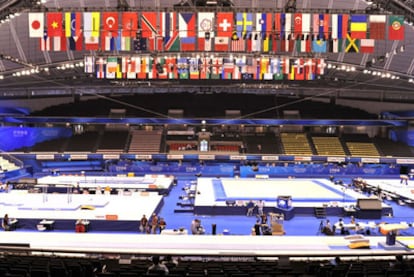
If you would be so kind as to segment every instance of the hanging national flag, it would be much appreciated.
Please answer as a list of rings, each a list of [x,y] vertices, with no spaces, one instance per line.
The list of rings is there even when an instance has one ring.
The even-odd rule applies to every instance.
[[[133,42],[133,46],[135,51],[147,51],[147,39],[145,38],[135,38]]]
[[[67,38],[65,37],[63,29],[62,30],[61,36],[57,36],[53,37],[53,50],[56,51],[66,51],[67,49]]]
[[[217,51],[229,51],[229,37],[215,37],[214,40],[215,40],[214,45],[214,50]]]
[[[87,37],[99,37],[100,33],[100,12],[84,12],[83,15],[83,19],[84,27],[83,25],[84,30],[83,31],[85,39],[85,42]]]
[[[273,44],[274,40],[272,34],[270,33],[264,37],[262,43],[262,51],[266,53],[267,53],[273,50]]]
[[[233,80],[240,80],[241,78],[241,71],[239,66],[235,65],[233,68],[232,77]]]
[[[313,58],[310,58],[305,61],[304,70],[305,68],[305,80],[314,80],[315,78],[316,72],[316,68],[315,63]]]
[[[103,34],[101,37],[101,47],[103,51],[114,51],[116,49],[115,44],[115,38],[111,36],[111,33],[108,34],[104,36]]]
[[[273,76],[272,78],[276,80],[280,80],[284,78],[283,77],[281,66],[280,58],[271,58],[270,63],[270,74],[271,72]]]
[[[198,38],[198,50],[203,51],[212,51],[212,46],[213,38]]]
[[[251,13],[237,13],[236,16],[236,27],[237,35],[239,38],[242,37],[244,38],[245,36],[250,34],[253,28],[253,14]]]
[[[84,59],[84,72],[87,73],[94,73],[95,71],[95,57],[93,56],[85,56]]]
[[[375,40],[373,39],[361,39],[360,42],[360,52],[363,53],[374,53],[375,47]]]
[[[186,51],[195,51],[196,38],[194,37],[181,37],[180,40],[180,45],[181,51],[185,52]]]
[[[316,53],[323,53],[327,52],[327,42],[325,40],[321,39],[316,39],[312,41],[312,51]]]
[[[117,60],[117,65],[115,74],[115,78],[118,79],[122,79],[124,75],[123,76],[122,67],[123,60],[125,60],[125,57],[118,57]]]
[[[81,34],[82,14],[79,12],[66,12],[65,15],[65,36],[68,37],[76,37],[80,35]]]
[[[153,38],[159,35],[158,33],[157,24],[158,17],[159,13],[157,12],[142,12],[141,17],[141,18],[142,38]]]
[[[302,35],[302,13],[295,13],[294,16],[293,30],[293,34],[297,37]]]
[[[305,37],[306,39],[306,37],[310,38],[311,34],[311,15],[307,13],[303,13],[301,16],[302,26],[301,34],[306,36]]]
[[[286,14],[282,14],[282,18],[281,20],[285,22],[282,22],[283,32],[285,39],[288,40],[292,33],[292,14],[288,13],[284,13]]]
[[[183,57],[182,57],[178,59],[177,64],[178,70],[178,74],[180,79],[189,79],[189,70],[188,59]]]
[[[289,57],[283,57],[281,61],[282,67],[282,73],[287,76],[288,74],[289,76],[290,70],[290,61]]]
[[[233,13],[231,12],[218,12],[216,18],[217,32],[216,36],[219,37],[229,37],[229,39],[232,35],[233,29],[234,28],[233,23]]]
[[[85,50],[98,50],[99,48],[99,37],[89,36],[91,37],[84,37],[85,46]]]
[[[260,34],[261,33],[257,31],[253,31],[251,34],[251,36],[249,35],[248,47],[247,51],[249,52],[253,51],[254,52],[260,52],[261,50],[261,43],[262,39]]]
[[[372,39],[384,40],[386,36],[386,15],[369,15],[369,38]]]
[[[329,41],[329,47],[328,52],[337,53],[342,52],[344,40],[343,39],[333,38]]]
[[[321,39],[328,39],[329,35],[329,14],[314,14],[313,19],[313,31],[314,37]]]
[[[233,79],[232,75],[235,67],[234,62],[234,60],[230,58],[224,58],[223,61],[223,65],[221,75],[221,79],[225,79],[229,80]]]
[[[166,60],[166,58],[161,57],[157,57],[153,59],[152,68],[153,74],[152,72],[153,79],[167,79],[168,75],[167,77]]]
[[[272,76],[272,74],[270,72],[270,59],[268,58],[263,57],[258,61],[260,64],[260,77],[258,78],[265,80],[269,80],[273,79]]]
[[[357,39],[362,39],[367,37],[367,15],[351,15],[350,22],[350,33],[352,38]]]
[[[165,51],[179,51],[180,49],[179,33],[177,23],[177,13],[175,12],[163,12],[161,17],[163,34],[164,38],[164,47]]]
[[[146,79],[148,78],[147,71],[148,73],[149,57],[147,56],[145,56],[140,58],[140,62],[138,64],[139,69],[138,76],[139,79]]]
[[[404,40],[404,31],[405,33],[404,24],[404,16],[394,15],[389,15],[388,24],[388,39],[391,40]]]
[[[287,35],[289,36],[284,36],[280,38],[280,47],[279,51],[282,52],[292,52],[294,49],[295,42],[294,38],[292,34]]]
[[[179,16],[178,22],[179,32],[179,36],[180,38],[187,37],[196,37],[196,14],[194,13],[180,13]]]
[[[289,72],[287,78],[289,80],[295,80],[295,75],[296,71],[295,68],[295,64],[296,63],[292,62],[290,64]]]
[[[341,14],[343,15],[338,15],[338,38],[341,39],[346,39],[346,37],[348,33],[348,29],[349,15],[345,14]]]
[[[147,39],[147,50],[152,51],[163,51],[163,38],[160,36],[155,36],[157,37],[152,37]]]
[[[146,61],[147,59],[146,64],[145,72],[147,72],[147,78],[150,79],[155,79],[156,77],[155,73],[154,75],[155,69],[155,65],[154,58],[152,57],[148,57],[147,56]]]
[[[345,52],[352,52],[359,53],[359,43],[360,43],[358,39],[354,38],[352,38],[348,33],[347,36]]]
[[[190,79],[199,79],[200,75],[199,67],[198,58],[190,58],[189,61],[189,67]]]
[[[130,57],[126,56],[124,56],[120,59],[122,60],[121,63],[121,69],[120,69],[122,76],[122,78],[127,78],[128,68],[128,67],[130,63]]]
[[[280,50],[282,51],[280,52],[289,52],[293,51],[294,43],[294,37],[292,37],[292,14],[288,13],[283,13],[285,14],[281,14],[282,33]]]
[[[269,36],[272,30],[272,14],[270,13],[256,13],[256,31],[259,31],[261,35],[262,38],[265,38],[267,36]]]
[[[238,78],[241,79],[242,79],[242,75],[245,73],[247,73],[246,58],[247,57],[243,56],[241,57],[237,57],[235,63],[236,67],[240,68],[239,69],[239,74]]]
[[[117,70],[118,68],[118,58],[113,56],[107,58],[106,71],[106,78],[109,79],[115,79]]]
[[[135,37],[136,33],[138,29],[138,13],[136,12],[123,12],[121,16],[122,16],[122,37]]]
[[[316,59],[316,64],[315,62],[316,70],[316,75],[324,75],[326,66],[326,64],[323,58],[320,58]]]
[[[61,12],[50,12],[48,13],[47,14],[47,28],[48,36],[50,37],[61,36],[63,29],[63,16]]]
[[[210,58],[202,57],[204,58],[201,58],[200,78],[201,79],[210,79],[211,75],[211,62]]]
[[[284,28],[283,27],[285,22],[283,21],[282,23],[282,14],[280,13],[275,13],[274,16],[275,20],[274,23],[275,39],[279,39],[283,36],[284,30]],[[283,13],[283,17],[284,19],[284,15]]]
[[[222,66],[222,58],[218,58],[216,57],[212,59],[212,68],[211,79],[219,79],[221,78]]]
[[[105,36],[117,37],[118,35],[119,25],[118,12],[103,12],[102,15],[103,26],[103,30],[102,35]]]
[[[174,57],[167,57],[166,63],[167,65],[167,69],[168,79],[178,79],[178,72],[176,58]]]
[[[342,52],[342,46],[346,38],[346,36],[348,32],[348,15],[344,14],[332,14],[332,28],[330,46],[330,52],[339,53],[337,52]]]
[[[296,51],[298,52],[307,53],[312,51],[310,35],[306,34],[302,34],[298,40],[296,40]]]
[[[295,74],[294,80],[305,80],[305,70],[304,59],[302,58],[298,58],[295,62],[294,66]]]
[[[80,36],[70,37],[68,38],[69,42],[69,49],[73,51],[79,51],[83,50],[83,39],[82,32],[78,35]]]
[[[211,51],[212,49],[212,44],[214,36],[214,13],[208,12],[202,12],[198,13],[198,50],[203,51]]]
[[[96,77],[99,79],[104,79],[106,74],[106,62],[103,57],[101,57],[97,59],[96,64]]]
[[[117,39],[117,49],[123,51],[130,51],[131,49],[131,37],[129,37],[119,36]],[[119,43],[119,47],[118,45]]]
[[[211,12],[201,12],[199,13],[198,14],[198,37],[201,38],[213,38],[214,36],[214,20],[215,14]]]
[[[126,75],[127,79],[136,79],[137,77],[138,70],[137,57],[133,56],[127,58],[127,73]]]
[[[43,37],[41,38],[40,39],[40,50],[43,51],[50,51],[51,49],[51,44],[50,37],[48,35],[47,31],[44,31]]]
[[[34,13],[30,13],[28,14],[29,32],[29,37],[34,38],[43,38],[44,34],[44,14],[41,12],[38,12]]]
[[[231,51],[236,52],[241,52],[245,51],[245,41],[242,37],[238,37],[237,34],[237,32],[233,32],[232,38],[231,41]]]

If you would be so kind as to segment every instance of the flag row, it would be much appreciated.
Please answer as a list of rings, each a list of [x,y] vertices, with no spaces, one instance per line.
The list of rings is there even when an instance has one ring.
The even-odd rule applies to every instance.
[[[83,42],[82,37],[75,38],[57,37],[45,37],[40,39],[40,47],[41,51],[45,51],[88,50],[139,52],[139,53],[152,52],[223,52],[241,52],[278,53],[290,52],[307,53],[338,53],[342,52],[349,53],[375,53],[376,40],[372,39],[356,39],[347,34],[346,39],[311,39],[307,35],[298,40],[274,38],[269,37],[263,40],[255,36],[250,36],[242,38],[219,38],[198,40],[194,37],[178,38],[176,46],[164,44],[162,38],[156,40],[148,38],[137,38],[133,39],[117,37],[105,37],[100,45],[98,39],[95,44]],[[97,47],[90,47],[94,45]]]
[[[64,51],[68,49],[78,51],[84,50],[119,51],[237,51],[280,52],[290,52],[295,50],[299,52],[346,52],[348,42],[353,42],[352,51],[361,52],[357,45],[362,44],[374,49],[376,40],[404,40],[404,17],[396,15],[336,14],[288,13],[202,12],[195,13],[181,12],[129,12],[33,12],[28,14],[29,30],[29,37],[40,39],[40,50],[45,51]]]
[[[111,56],[105,57],[85,56],[84,65],[85,73],[94,74],[99,79],[143,79],[141,80],[184,79],[202,80],[209,79],[238,80],[313,80],[324,73],[326,65],[324,59],[320,58],[302,58],[280,57],[271,58],[263,57],[259,58],[241,57],[234,58],[212,57],[202,57],[198,58],[190,57],[152,57],[149,55],[136,55],[131,56]]]

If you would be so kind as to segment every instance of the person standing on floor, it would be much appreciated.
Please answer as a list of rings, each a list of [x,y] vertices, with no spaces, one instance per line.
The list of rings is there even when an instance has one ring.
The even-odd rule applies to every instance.
[[[139,232],[140,231],[142,233],[147,233],[148,227],[148,218],[147,220],[145,213],[140,220]]]
[[[253,212],[255,207],[256,206],[252,200],[250,200],[247,204],[246,206],[247,210],[246,215],[249,216],[253,216]]]
[[[152,234],[156,234],[158,227],[158,219],[159,221],[157,214],[155,213],[153,213],[151,219],[151,232]]]
[[[261,216],[264,214],[264,208],[265,204],[264,200],[259,200],[259,202],[257,204],[258,211],[258,215]]]

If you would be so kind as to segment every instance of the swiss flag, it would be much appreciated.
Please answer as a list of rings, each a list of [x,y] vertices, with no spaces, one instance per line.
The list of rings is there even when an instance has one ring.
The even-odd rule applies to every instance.
[[[233,32],[233,13],[231,12],[218,12],[216,17],[217,31],[216,36],[221,37],[231,37]]]

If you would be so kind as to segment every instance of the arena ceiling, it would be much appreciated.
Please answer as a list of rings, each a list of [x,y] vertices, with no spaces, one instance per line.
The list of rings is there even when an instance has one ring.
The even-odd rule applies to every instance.
[[[54,95],[72,93],[76,91],[111,92],[149,92],[153,93],[160,92],[234,92],[247,91],[261,93],[300,93],[307,95],[322,93],[336,94],[344,93],[350,97],[363,98],[390,99],[397,101],[414,101],[414,84],[412,80],[414,73],[414,31],[412,25],[414,13],[414,6],[411,0],[377,0],[373,1],[349,0],[232,0],[208,1],[213,3],[207,7],[198,6],[205,0],[190,0],[34,0],[0,0],[0,97],[31,96],[50,94]],[[82,51],[42,52],[38,46],[39,42],[29,37],[27,12],[31,11],[116,10],[144,10],[149,9],[164,10],[173,8],[187,10],[224,10],[235,9],[254,12],[273,10],[291,12],[298,11],[318,12],[400,14],[405,15],[405,39],[401,41],[378,41],[375,52],[370,54],[350,53],[324,53],[323,57],[328,65],[325,76],[313,81],[293,81],[257,82],[247,83],[240,81],[228,83],[222,82],[195,81],[181,82],[132,82],[100,80],[84,73],[84,68],[76,65],[83,60],[85,55],[94,55],[94,51]],[[37,73],[38,68],[48,68]],[[292,52],[292,57],[298,54]]]

